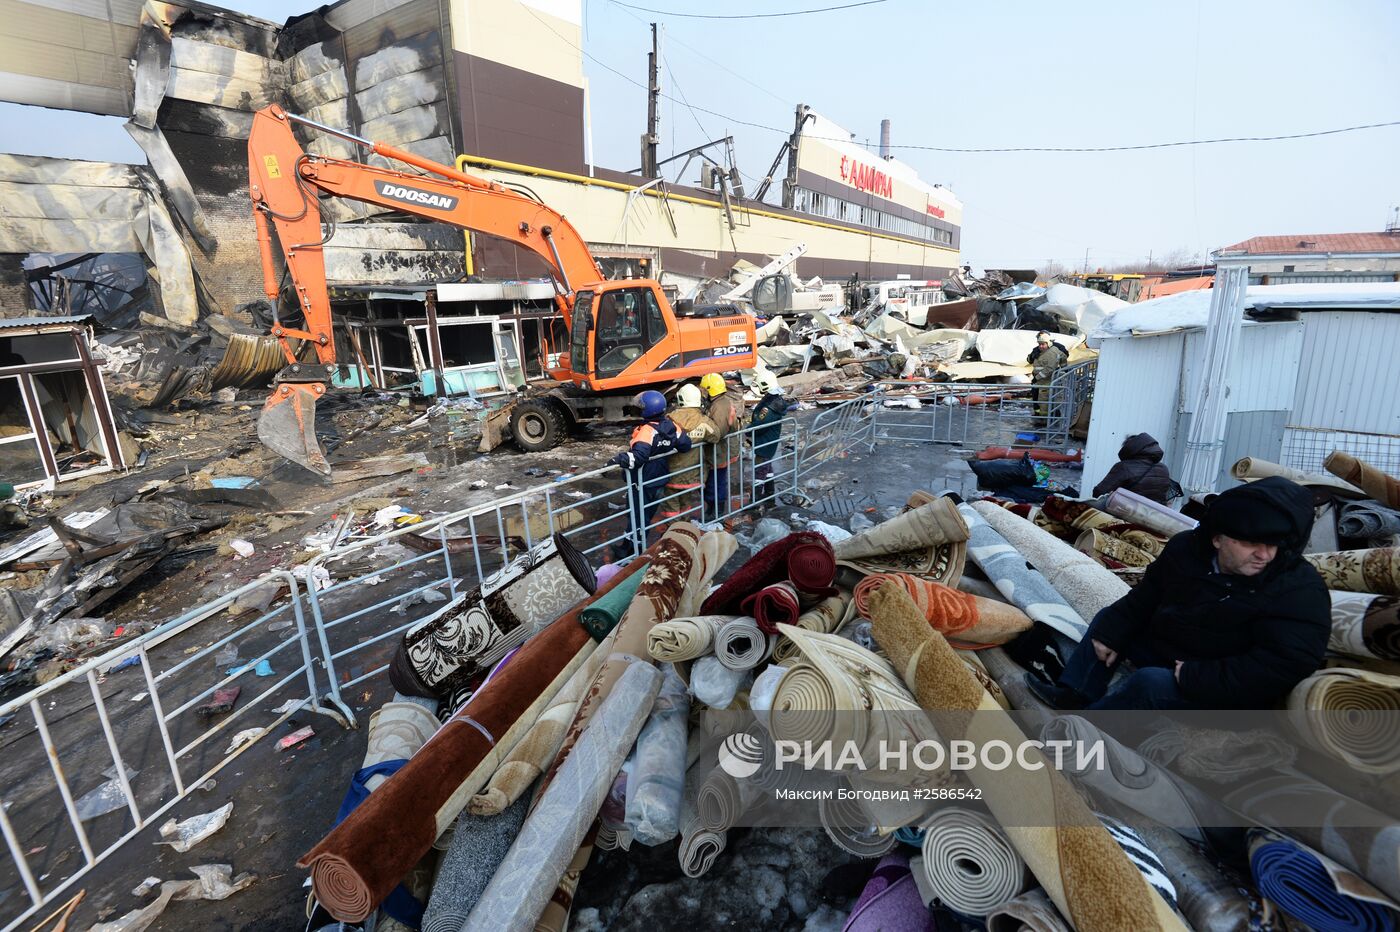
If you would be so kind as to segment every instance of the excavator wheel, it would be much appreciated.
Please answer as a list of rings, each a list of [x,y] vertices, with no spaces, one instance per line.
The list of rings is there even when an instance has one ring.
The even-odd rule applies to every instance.
[[[565,441],[568,435],[568,419],[561,405],[547,398],[535,398],[518,401],[511,416],[511,433],[517,447],[525,452],[539,452],[551,449]]]

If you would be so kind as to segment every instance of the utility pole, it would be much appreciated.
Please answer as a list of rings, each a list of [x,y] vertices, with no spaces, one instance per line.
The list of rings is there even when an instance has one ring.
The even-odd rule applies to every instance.
[[[804,104],[799,104],[796,109],[794,130],[789,139],[787,149],[788,166],[783,188],[783,206],[789,209],[793,208],[795,201],[795,189],[797,184],[798,162],[801,132],[806,122],[815,117],[811,113],[811,108]]]
[[[1083,273],[1087,275],[1089,267],[1089,259],[1090,251],[1089,247],[1086,247],[1085,257],[1083,269]]]
[[[660,54],[660,43],[658,23],[651,23],[652,49],[648,56],[648,94],[647,131],[641,138],[641,163],[643,176],[650,178],[659,177],[659,169],[657,164],[659,136],[659,112],[660,82],[659,76]]]

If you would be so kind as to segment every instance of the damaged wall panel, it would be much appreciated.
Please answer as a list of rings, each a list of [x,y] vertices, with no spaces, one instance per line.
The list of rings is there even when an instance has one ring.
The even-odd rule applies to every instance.
[[[455,281],[465,276],[464,239],[461,231],[438,224],[355,224],[337,227],[334,236],[323,249],[328,282],[334,284],[357,284]]]

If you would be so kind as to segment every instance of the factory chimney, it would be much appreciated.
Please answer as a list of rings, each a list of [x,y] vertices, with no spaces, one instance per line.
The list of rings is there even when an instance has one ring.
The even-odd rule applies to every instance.
[[[882,159],[887,160],[891,157],[890,153],[891,137],[891,121],[888,119],[883,119],[881,123],[880,142],[879,154]]]

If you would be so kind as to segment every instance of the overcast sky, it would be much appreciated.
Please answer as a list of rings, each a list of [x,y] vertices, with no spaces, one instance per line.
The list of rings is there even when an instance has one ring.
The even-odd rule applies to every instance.
[[[857,8],[795,17],[729,20],[690,19],[625,8],[615,0],[585,0],[585,49],[631,81],[586,58],[596,162],[618,169],[636,168],[644,123],[648,21],[665,22],[663,92],[714,114],[663,101],[662,155],[732,132],[740,169],[753,178],[765,173],[793,120],[793,106],[804,102],[874,145],[882,117],[892,119],[896,157],[914,165],[926,180],[948,184],[964,202],[963,255],[974,266],[1042,266],[1049,258],[1071,265],[1111,263],[1182,249],[1203,252],[1255,235],[1379,230],[1400,198],[1400,126],[1311,139],[1095,154],[1004,153],[952,154],[900,147],[1114,146],[1229,136],[1276,135],[1400,120],[1400,81],[1394,74],[1395,47],[1400,40],[1400,4],[1389,0],[1339,0],[1329,5],[1289,0],[1164,3],[1101,2],[944,4],[920,0],[886,0]],[[142,161],[117,119],[0,105],[0,137],[5,151],[96,159]],[[636,6],[714,14],[747,14],[828,6],[852,0],[637,0]],[[313,4],[250,0],[235,8],[279,20]]]

